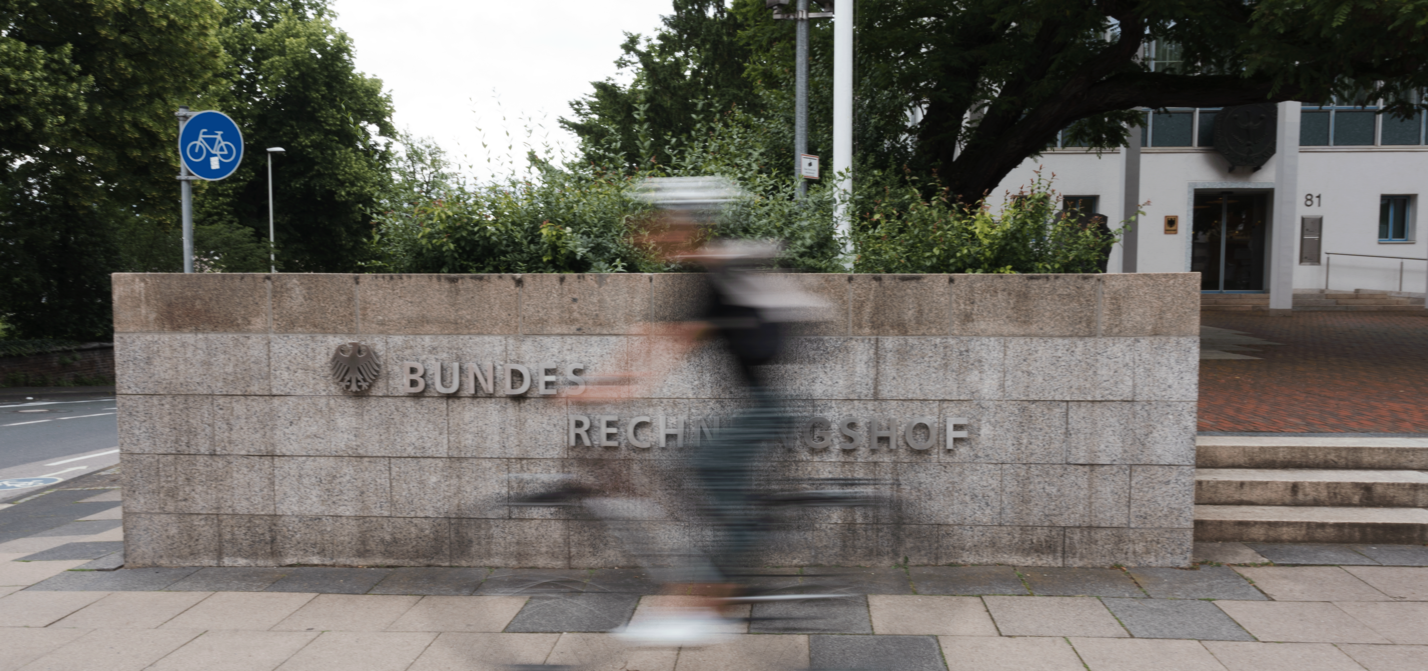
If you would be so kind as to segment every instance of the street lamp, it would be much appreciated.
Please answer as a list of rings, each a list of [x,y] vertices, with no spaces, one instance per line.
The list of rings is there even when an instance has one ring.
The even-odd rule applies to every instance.
[[[272,164],[272,158],[274,154],[285,154],[285,149],[281,147],[270,147],[267,149],[268,161],[268,188],[270,223],[270,272],[276,273],[275,263],[274,238],[274,214],[273,191]]]

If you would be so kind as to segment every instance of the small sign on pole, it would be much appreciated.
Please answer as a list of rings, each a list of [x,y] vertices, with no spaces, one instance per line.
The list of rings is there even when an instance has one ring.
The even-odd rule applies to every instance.
[[[815,180],[819,179],[819,157],[814,155],[802,154],[800,162],[800,174],[802,178]]]

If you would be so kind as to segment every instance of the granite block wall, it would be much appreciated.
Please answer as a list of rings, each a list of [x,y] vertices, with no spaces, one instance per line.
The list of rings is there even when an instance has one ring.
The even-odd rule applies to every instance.
[[[676,365],[664,383],[625,405],[592,405],[533,389],[509,394],[501,362],[561,376],[574,363],[585,377],[670,362],[669,339],[635,332],[641,322],[686,317],[692,277],[677,275],[368,275],[119,274],[114,277],[116,365],[128,563],[135,566],[438,565],[576,568],[626,566],[632,561],[601,522],[578,510],[506,507],[505,498],[569,473],[616,495],[648,497],[646,528],[665,543],[698,543],[709,536],[693,519],[688,477],[678,467],[708,427],[746,402],[721,352],[708,347]],[[804,415],[827,418],[838,444],[820,447],[812,430],[772,450],[766,477],[867,477],[887,482],[900,503],[893,509],[815,509],[801,512],[764,559],[774,565],[855,565],[993,563],[1045,566],[1185,566],[1190,559],[1198,361],[1198,282],[1190,273],[1124,275],[788,275],[826,303],[817,322],[803,326],[773,376],[797,397]],[[375,350],[384,370],[368,391],[347,392],[330,378],[329,361],[336,347],[355,340]],[[403,362],[421,363],[425,390],[409,394]],[[491,393],[465,371],[492,363]],[[854,435],[838,437],[837,425],[847,419]],[[585,441],[571,438],[582,421],[589,426]]]

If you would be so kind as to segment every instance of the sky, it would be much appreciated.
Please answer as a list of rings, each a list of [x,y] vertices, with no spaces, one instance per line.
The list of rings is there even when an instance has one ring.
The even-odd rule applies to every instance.
[[[591,91],[590,82],[614,77],[624,31],[650,35],[659,24],[660,15],[671,12],[671,0],[548,0],[539,3],[485,0],[333,0],[337,26],[353,38],[357,70],[382,80],[394,101],[396,127],[434,140],[466,167],[466,173],[481,180],[511,172],[513,165],[523,167],[527,144],[574,152],[574,137],[559,127],[556,119],[571,114],[567,103]]]

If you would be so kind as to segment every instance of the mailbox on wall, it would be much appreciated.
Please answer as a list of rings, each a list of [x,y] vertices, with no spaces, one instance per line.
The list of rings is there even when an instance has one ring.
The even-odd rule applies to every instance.
[[[1301,216],[1301,225],[1300,265],[1320,265],[1322,225],[1322,216]]]
[[[1164,234],[1174,234],[1178,233],[1178,215],[1166,215],[1164,221]]]

